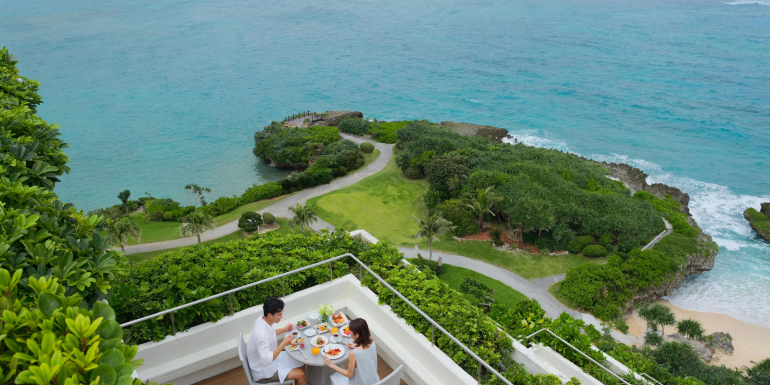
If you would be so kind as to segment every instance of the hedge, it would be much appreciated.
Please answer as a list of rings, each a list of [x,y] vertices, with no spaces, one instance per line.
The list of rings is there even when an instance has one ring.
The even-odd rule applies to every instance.
[[[368,142],[363,142],[365,143],[361,143],[360,148],[364,153],[372,153],[374,150],[374,145]]]
[[[591,258],[601,258],[607,256],[607,250],[603,246],[599,245],[589,245],[582,250],[582,254],[586,257]]]
[[[585,236],[581,236],[573,238],[567,245],[567,251],[573,254],[578,254],[589,245],[593,244],[595,240],[593,236],[587,235]]]

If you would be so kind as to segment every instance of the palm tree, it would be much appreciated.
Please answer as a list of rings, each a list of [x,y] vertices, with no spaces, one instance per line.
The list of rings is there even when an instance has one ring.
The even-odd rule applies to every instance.
[[[304,229],[305,227],[309,228],[311,223],[314,223],[318,221],[318,217],[312,210],[309,206],[305,205],[304,206],[297,203],[295,206],[287,208],[293,213],[294,213],[294,217],[288,221],[288,224],[292,226],[292,231],[295,225],[300,227],[300,233],[304,233]]]
[[[453,226],[451,222],[443,218],[439,212],[433,211],[434,212],[428,211],[419,218],[415,216],[414,218],[420,229],[412,238],[419,239],[424,238],[428,238],[429,246],[429,260],[432,260],[432,242],[435,240],[440,240],[436,237],[456,228],[458,226]]]
[[[127,204],[131,193],[130,192],[129,190],[124,190],[123,192],[119,193],[117,197],[120,199],[123,204],[125,208],[127,218],[129,217],[128,204]]]
[[[502,201],[502,197],[491,191],[492,187],[491,186],[484,189],[478,189],[476,197],[465,199],[466,206],[470,208],[478,218],[479,227],[482,228],[483,219],[486,214],[490,214],[495,217],[494,213],[491,209],[496,203]]]
[[[141,228],[127,217],[114,220],[108,220],[107,231],[108,229],[108,240],[112,245],[120,244],[122,250],[125,254],[125,246],[129,237],[133,238],[139,241],[141,237]]]
[[[183,237],[197,236],[198,242],[198,247],[200,247],[201,241],[200,234],[208,230],[214,230],[216,227],[214,220],[210,215],[199,210],[196,210],[181,218],[182,226],[180,232]]]

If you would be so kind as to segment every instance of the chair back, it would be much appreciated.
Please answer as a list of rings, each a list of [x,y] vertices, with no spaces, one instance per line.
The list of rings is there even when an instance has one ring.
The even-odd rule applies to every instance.
[[[239,359],[241,360],[243,368],[245,372],[249,384],[253,384],[254,382],[248,361],[248,357],[246,348],[246,344],[243,337],[242,333],[239,333],[238,342],[238,351]]]
[[[401,376],[403,369],[403,364],[397,367],[392,373],[374,385],[399,385],[401,380]]]

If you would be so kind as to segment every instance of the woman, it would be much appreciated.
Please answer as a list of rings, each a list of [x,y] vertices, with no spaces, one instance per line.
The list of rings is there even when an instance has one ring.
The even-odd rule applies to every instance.
[[[367,323],[364,319],[359,318],[351,321],[349,327],[354,342],[346,344],[350,350],[348,368],[344,369],[336,365],[327,357],[325,359],[325,364],[347,378],[349,378],[349,385],[373,385],[380,381],[377,371],[377,359],[376,348],[371,336]]]

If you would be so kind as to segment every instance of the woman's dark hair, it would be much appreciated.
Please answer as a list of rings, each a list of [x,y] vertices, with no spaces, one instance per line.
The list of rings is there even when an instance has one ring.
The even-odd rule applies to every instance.
[[[362,318],[358,318],[351,321],[349,325],[351,333],[359,335],[358,336],[353,343],[358,346],[368,347],[373,341],[368,326],[367,322]]]
[[[264,316],[267,316],[269,314],[275,314],[281,312],[284,308],[284,302],[280,299],[276,297],[270,297],[265,300],[263,307]]]

